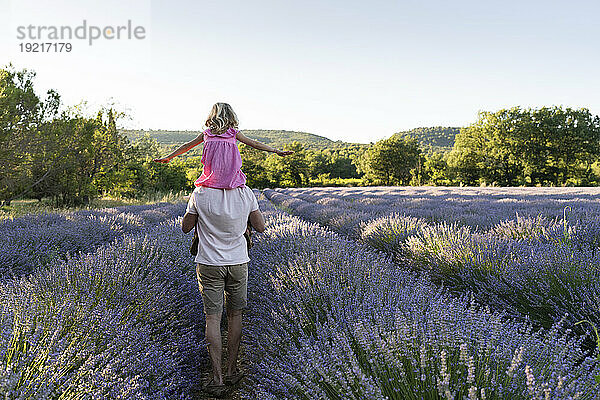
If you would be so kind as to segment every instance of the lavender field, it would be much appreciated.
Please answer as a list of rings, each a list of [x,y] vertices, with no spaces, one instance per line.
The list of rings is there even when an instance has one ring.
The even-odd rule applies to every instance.
[[[246,399],[600,399],[600,366],[592,325],[600,326],[600,204],[600,190],[589,188],[497,188],[373,187],[353,188],[268,189],[256,193],[267,220],[267,230],[256,237],[251,253],[248,301],[242,344],[248,376],[238,394]],[[194,399],[201,385],[199,371],[208,364],[203,335],[204,318],[192,259],[187,250],[191,237],[179,229],[186,203],[151,205],[59,214],[32,215],[0,222],[0,297],[2,313],[0,392],[5,398],[66,399]]]

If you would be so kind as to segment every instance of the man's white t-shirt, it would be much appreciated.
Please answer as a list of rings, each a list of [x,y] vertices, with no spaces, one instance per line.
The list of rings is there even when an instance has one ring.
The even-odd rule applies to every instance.
[[[224,266],[245,263],[249,261],[246,241],[243,235],[246,229],[249,213],[259,209],[257,200],[251,189],[245,186],[232,189],[209,188],[200,186],[196,188],[190,196],[185,213],[198,214],[196,227],[199,239],[199,245],[198,252],[195,258],[195,262],[209,265]]]

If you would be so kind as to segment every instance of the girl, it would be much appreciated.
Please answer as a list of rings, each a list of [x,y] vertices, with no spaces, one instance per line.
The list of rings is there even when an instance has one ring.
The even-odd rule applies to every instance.
[[[200,186],[229,189],[245,185],[246,177],[241,170],[242,160],[236,143],[236,139],[245,144],[256,149],[275,153],[281,156],[291,155],[293,151],[282,151],[247,137],[237,129],[239,122],[237,116],[230,105],[226,103],[215,103],[205,123],[207,129],[191,141],[184,144],[164,158],[153,160],[162,163],[168,163],[171,159],[188,151],[199,144],[205,141],[201,161],[203,165],[203,171],[201,175],[195,182],[195,186]]]
[[[196,187],[201,186],[215,188],[231,189],[236,187],[245,186],[246,180],[245,174],[241,170],[242,162],[236,140],[256,149],[275,153],[281,156],[291,155],[293,151],[282,151],[247,137],[238,130],[239,119],[230,105],[226,103],[215,103],[205,123],[207,128],[193,140],[181,146],[166,157],[154,160],[155,162],[168,163],[171,159],[188,151],[204,141],[201,161],[203,168],[202,174],[194,183]],[[246,236],[249,246],[251,245],[249,229]]]

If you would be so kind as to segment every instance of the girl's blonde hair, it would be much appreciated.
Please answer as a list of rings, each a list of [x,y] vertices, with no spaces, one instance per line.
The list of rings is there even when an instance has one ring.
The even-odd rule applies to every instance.
[[[205,122],[206,127],[210,129],[212,134],[218,135],[226,132],[229,128],[233,128],[237,129],[239,124],[238,117],[229,104],[225,103],[215,103],[212,108]]]

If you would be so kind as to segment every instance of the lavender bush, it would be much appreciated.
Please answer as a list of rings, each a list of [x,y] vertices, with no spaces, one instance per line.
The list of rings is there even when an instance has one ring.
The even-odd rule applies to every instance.
[[[204,346],[202,305],[192,261],[188,251],[189,238],[180,231],[181,217],[175,218],[184,211],[184,204],[177,204],[168,220],[141,233],[126,235],[119,241],[101,246],[90,254],[66,255],[64,260],[53,260],[47,266],[19,279],[8,280],[0,286],[2,333],[0,341],[0,393],[6,398],[104,399],[109,398],[142,399],[192,398],[192,389],[200,386],[198,369],[207,362]],[[149,219],[155,223],[160,215],[152,212]]]
[[[561,210],[562,219],[541,216],[524,217],[517,213],[516,219],[505,219],[484,229],[460,223],[461,217],[455,213],[453,222],[432,223],[426,219],[405,214],[385,214],[380,210],[355,199],[338,189],[339,199],[332,196],[333,189],[321,192],[311,188],[308,194],[298,189],[299,197],[293,197],[283,191],[264,190],[265,195],[284,209],[311,221],[319,223],[351,238],[359,240],[393,255],[398,264],[429,272],[434,280],[458,292],[472,292],[479,302],[509,312],[515,317],[527,318],[540,326],[549,327],[563,318],[570,327],[583,318],[600,325],[600,296],[598,240],[600,236],[600,208],[580,209],[577,214],[568,219],[567,209]],[[441,206],[434,211],[440,215],[447,210]],[[545,207],[549,207],[549,201],[542,198]],[[513,210],[504,209],[504,217]],[[368,189],[360,188],[361,196]],[[580,326],[577,332],[585,333]],[[411,213],[419,215],[414,208]]]
[[[384,216],[394,213],[417,217],[429,223],[445,222],[468,226],[477,230],[486,230],[504,220],[514,218],[516,214],[525,217],[535,217],[541,215],[551,219],[564,216],[564,208],[569,206],[569,213],[574,220],[597,220],[600,215],[600,191],[596,188],[524,188],[430,187],[379,187],[357,188],[319,188],[277,189],[277,192],[313,203],[318,203],[365,212],[378,216]]]
[[[142,231],[171,217],[175,211],[180,212],[184,204],[175,205],[167,203],[150,205],[128,206],[97,210],[85,210],[63,213],[44,213],[0,221],[0,279],[13,278],[30,272],[36,267],[46,265],[56,258],[63,258],[67,254],[86,253],[92,251],[101,245],[122,238],[124,235]]]
[[[249,309],[245,317],[244,340],[251,373],[243,388],[243,398],[258,399],[598,399],[599,387],[594,378],[600,374],[599,361],[581,351],[582,337],[571,335],[564,321],[540,330],[505,313],[491,311],[466,294],[453,295],[432,282],[432,246],[438,246],[440,263],[457,275],[462,271],[453,260],[465,261],[488,236],[523,250],[514,260],[527,260],[532,246],[554,246],[556,254],[547,251],[539,270],[565,258],[566,251],[592,251],[594,241],[578,239],[579,228],[566,235],[553,222],[524,220],[516,225],[493,225],[484,231],[449,222],[447,237],[461,230],[465,243],[458,256],[450,251],[439,225],[424,218],[403,214],[384,214],[374,197],[370,206],[344,196],[331,200],[309,192],[314,202],[292,198],[282,193],[265,191],[280,204],[313,220],[350,234],[348,239],[316,224],[279,211],[261,195],[261,208],[268,216],[266,233],[256,234],[249,274]],[[56,255],[38,266],[33,258],[24,258],[21,276],[6,277],[0,285],[1,320],[0,355],[0,394],[6,398],[65,399],[191,399],[200,384],[199,368],[207,365],[203,327],[202,303],[188,246],[191,238],[180,231],[184,203],[157,208],[133,207],[59,216],[32,216],[12,221],[13,230],[23,232],[36,222],[49,240],[55,235]],[[399,268],[397,254],[413,255],[411,263],[420,260],[430,269]],[[36,247],[36,243],[14,241],[7,249],[22,249],[24,254]],[[67,224],[78,219],[91,232],[69,225],[76,233],[70,232]],[[523,279],[519,291],[533,286]],[[489,248],[498,255],[515,253]],[[382,242],[379,252],[369,243]],[[589,283],[583,272],[577,278]],[[436,240],[425,240],[424,231]]]
[[[250,306],[247,343],[255,357],[250,383],[245,387],[244,398],[277,399],[385,399],[546,399],[597,398],[598,389],[593,377],[600,368],[594,359],[585,357],[579,348],[581,340],[568,337],[558,324],[548,331],[534,331],[529,324],[508,320],[506,316],[478,307],[466,297],[451,297],[422,276],[396,266],[388,257],[354,241],[346,240],[318,226],[275,211],[270,211],[267,233],[258,237],[252,255],[249,289]]]

